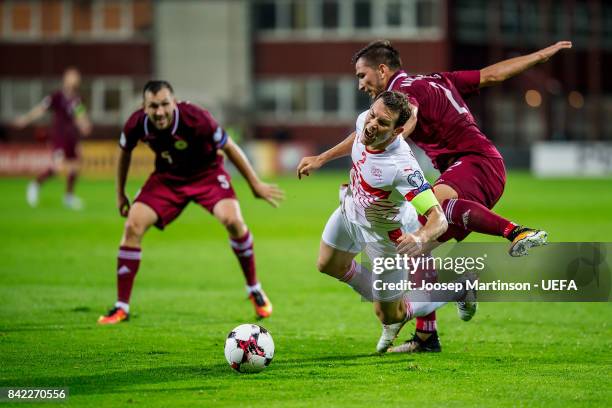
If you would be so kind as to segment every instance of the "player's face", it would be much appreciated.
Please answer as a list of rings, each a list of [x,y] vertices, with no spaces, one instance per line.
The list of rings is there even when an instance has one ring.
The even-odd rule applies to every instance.
[[[172,93],[168,88],[163,88],[154,94],[149,91],[145,92],[144,99],[144,108],[145,112],[156,128],[160,130],[168,128],[171,124],[173,119],[174,111],[176,107],[176,101]]]
[[[358,80],[358,86],[359,90],[369,95],[373,99],[381,92],[384,90],[385,85],[383,73],[379,70],[366,64],[363,58],[357,60],[355,66],[356,76]]]
[[[394,139],[397,135],[401,133],[403,129],[401,127],[395,128],[395,124],[398,118],[399,114],[388,109],[384,104],[383,100],[378,98],[370,108],[365,122],[364,129],[361,137],[361,141],[364,145],[379,148],[383,148]]]
[[[69,69],[64,73],[63,80],[63,84],[64,88],[69,89],[75,90],[80,87],[81,78],[79,72],[75,69]]]

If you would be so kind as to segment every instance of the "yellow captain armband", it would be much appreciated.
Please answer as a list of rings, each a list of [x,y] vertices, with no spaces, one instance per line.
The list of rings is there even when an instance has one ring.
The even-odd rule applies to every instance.
[[[79,104],[75,106],[73,112],[75,117],[78,117],[83,115],[86,114],[86,109],[84,104],[83,103],[79,103]]]
[[[418,213],[418,214],[423,215],[427,213],[431,208],[437,205],[440,205],[433,192],[431,188],[429,188],[414,196],[410,201]]]

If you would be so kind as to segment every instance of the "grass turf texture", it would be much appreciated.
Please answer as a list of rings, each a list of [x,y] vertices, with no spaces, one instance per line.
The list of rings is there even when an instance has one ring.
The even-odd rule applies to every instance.
[[[114,207],[114,189],[112,181],[82,180],[77,189],[86,202],[86,211],[74,213],[61,207],[62,183],[56,180],[43,187],[40,208],[32,210],[24,202],[25,180],[0,180],[1,243],[0,248],[0,387],[70,387],[69,406],[191,406],[195,405],[272,406],[404,405],[417,406],[609,406],[612,400],[610,304],[510,303],[482,304],[473,322],[465,323],[457,319],[454,304],[438,311],[443,353],[432,355],[373,355],[380,328],[370,304],[364,303],[348,287],[318,273],[314,266],[323,225],[337,204],[337,187],[344,175],[320,173],[300,182],[290,177],[278,180],[288,196],[280,210],[254,199],[238,176],[235,183],[247,222],[254,234],[259,275],[276,309],[272,318],[262,323],[274,336],[277,353],[269,369],[257,375],[239,375],[229,368],[222,353],[226,333],[238,324],[254,321],[252,308],[246,300],[243,279],[222,227],[202,209],[192,204],[163,234],[153,229],[145,236],[143,258],[132,299],[132,321],[113,327],[97,327],[95,319],[115,301],[115,258],[123,223]],[[606,187],[610,180],[536,180],[525,174],[512,174],[497,211],[521,222],[547,229],[552,241],[612,241],[612,190]],[[412,322],[403,329],[402,339],[414,330]],[[128,190],[133,194],[142,182],[132,181]],[[469,240],[492,241],[487,237],[473,234]]]

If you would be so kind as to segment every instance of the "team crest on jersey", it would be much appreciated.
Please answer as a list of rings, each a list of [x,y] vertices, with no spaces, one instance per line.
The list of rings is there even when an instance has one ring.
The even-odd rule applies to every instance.
[[[383,173],[382,169],[376,167],[372,167],[370,171],[372,175],[378,179],[382,179],[382,175]]]
[[[424,185],[424,178],[421,172],[417,170],[410,174],[407,178],[408,183],[413,187],[417,189]]]
[[[184,140],[180,139],[176,141],[175,140],[174,147],[178,150],[183,150],[187,148],[188,147],[188,143]]]

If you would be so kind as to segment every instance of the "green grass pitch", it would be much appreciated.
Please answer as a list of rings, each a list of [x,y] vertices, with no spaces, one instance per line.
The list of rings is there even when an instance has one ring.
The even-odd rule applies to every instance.
[[[77,189],[86,202],[86,210],[74,214],[61,206],[62,183],[56,180],[43,187],[40,207],[34,210],[24,204],[25,179],[0,179],[0,261],[0,387],[70,387],[69,406],[114,407],[124,406],[181,407],[220,405],[268,407],[273,406],[560,406],[612,406],[612,306],[608,303],[482,303],[477,315],[469,324],[460,321],[452,304],[438,312],[443,352],[435,355],[375,355],[373,351],[381,329],[370,304],[364,303],[349,288],[315,271],[315,262],[322,228],[337,203],[337,186],[345,175],[320,173],[301,181],[288,177],[277,180],[288,196],[280,210],[252,198],[243,180],[234,179],[248,225],[254,234],[259,275],[275,307],[274,315],[262,324],[271,331],[276,344],[275,359],[267,370],[257,375],[241,375],[228,368],[222,348],[228,331],[239,324],[254,321],[239,268],[223,230],[207,212],[193,205],[163,233],[153,230],[145,237],[142,263],[133,294],[131,322],[113,327],[98,327],[95,319],[115,301],[115,257],[123,223],[115,208],[114,182],[107,180],[82,180]],[[537,180],[525,174],[512,173],[497,211],[526,224],[548,229],[551,241],[612,241],[612,191],[609,180]],[[142,179],[129,182],[130,195],[136,192]],[[414,324],[405,326],[402,338],[412,333]],[[473,235],[470,240],[489,241],[493,238]]]

